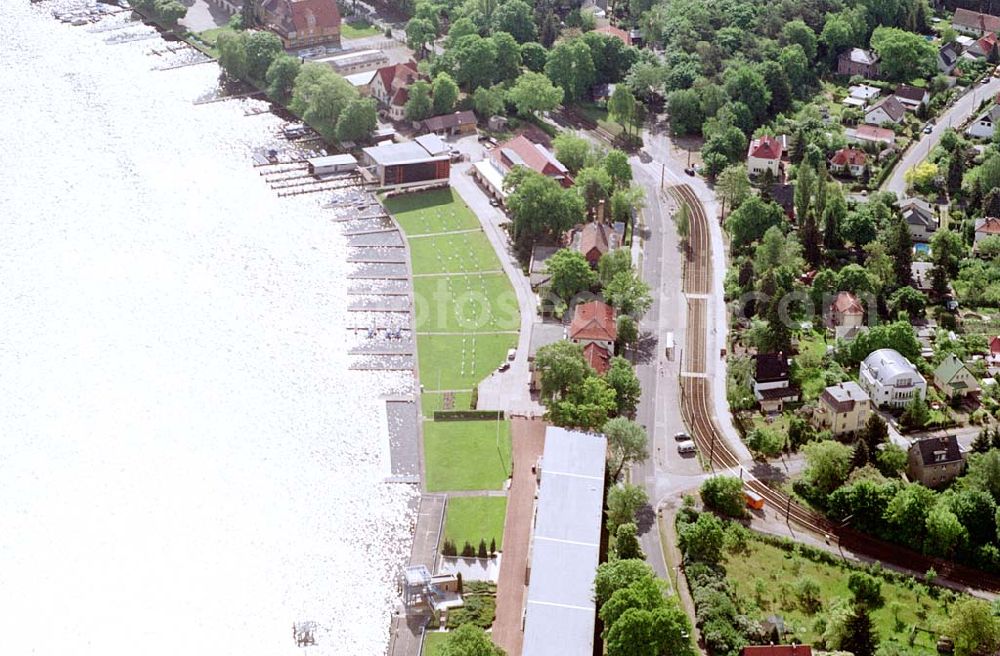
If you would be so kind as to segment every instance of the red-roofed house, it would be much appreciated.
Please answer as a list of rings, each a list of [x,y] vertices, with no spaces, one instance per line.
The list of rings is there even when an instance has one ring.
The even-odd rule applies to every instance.
[[[748,173],[752,175],[758,175],[769,169],[776,178],[778,176],[783,149],[779,140],[773,136],[765,135],[751,141],[748,149],[747,162]]]
[[[1000,17],[977,12],[962,8],[958,8],[955,12],[952,23],[953,26],[957,31],[976,36],[983,36],[987,34],[1000,32]]]
[[[988,217],[977,219],[975,223],[974,242],[974,251],[982,240],[988,237],[1000,236],[1000,218],[994,217]]]
[[[830,169],[832,173],[848,174],[854,177],[861,177],[865,172],[867,165],[867,156],[862,150],[851,147],[839,149],[830,160]]]
[[[895,134],[891,129],[883,128],[877,126],[865,124],[860,124],[855,130],[848,129],[846,132],[847,140],[851,141],[867,143],[878,143],[888,145],[892,145],[895,141]]]
[[[371,94],[380,104],[386,108],[391,119],[396,120],[402,120],[405,115],[405,105],[408,99],[408,87],[421,78],[415,62],[409,61],[379,68],[376,72],[370,87]]]
[[[991,355],[995,357],[1000,357],[1000,336],[995,336],[990,340],[989,347]]]
[[[504,174],[517,165],[525,166],[541,174],[556,180],[564,187],[571,187],[573,182],[566,168],[550,151],[540,144],[535,144],[522,134],[510,140],[501,144],[491,151],[490,158],[496,167]]]
[[[861,326],[863,324],[864,312],[864,307],[855,295],[846,291],[840,291],[837,296],[829,308],[829,325],[836,328],[839,327],[848,328]]]
[[[979,39],[967,49],[966,54],[974,58],[989,58],[997,53],[998,49],[998,39],[997,34],[989,33]]]
[[[593,301],[576,305],[573,319],[569,329],[569,338],[573,343],[585,345],[592,343],[602,347],[609,353],[614,353],[614,344],[617,338],[617,328],[615,312],[612,307],[600,301]]]
[[[793,645],[761,645],[744,647],[741,651],[741,656],[812,656],[812,651],[810,645]]]
[[[574,231],[572,239],[573,246],[585,257],[592,267],[596,268],[601,256],[619,246],[620,237],[613,227],[604,223],[594,221],[583,225],[579,230]]]
[[[590,342],[585,345],[583,349],[583,354],[585,359],[592,368],[596,371],[598,375],[602,375],[606,373],[610,366],[611,353],[602,346],[594,342]]]
[[[264,0],[259,6],[258,14],[261,22],[278,35],[282,40],[284,47],[290,49],[319,44],[330,44],[340,46],[341,18],[336,0]]]
[[[628,32],[617,27],[609,25],[604,27],[596,28],[593,32],[606,35],[620,39],[625,45],[632,45],[632,40]]]

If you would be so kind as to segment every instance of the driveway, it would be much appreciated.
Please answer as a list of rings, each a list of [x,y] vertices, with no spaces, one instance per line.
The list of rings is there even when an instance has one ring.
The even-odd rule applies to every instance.
[[[988,84],[982,85],[977,83],[938,118],[931,135],[922,135],[921,139],[910,146],[882,186],[882,190],[895,192],[898,198],[903,198],[906,192],[905,173],[925,159],[929,153],[939,142],[945,130],[949,127],[957,129],[977,111],[980,102],[1000,92],[1000,79],[990,76]]]
[[[231,14],[216,4],[211,3],[206,0],[185,0],[181,3],[188,7],[187,15],[179,23],[192,32],[200,32],[226,25],[230,18]]]

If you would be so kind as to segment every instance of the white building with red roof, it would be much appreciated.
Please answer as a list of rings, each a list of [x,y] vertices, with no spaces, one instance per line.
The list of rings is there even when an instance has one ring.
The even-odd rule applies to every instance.
[[[783,149],[780,141],[775,137],[768,135],[764,135],[751,141],[748,149],[747,160],[747,170],[750,175],[760,175],[767,169],[776,177],[778,177]]]
[[[840,291],[828,309],[829,325],[832,327],[844,327],[848,328],[861,326],[863,322],[865,310],[859,299],[853,293],[846,291]]]
[[[954,29],[963,33],[973,35],[979,37],[1000,32],[1000,17],[999,17],[962,8],[958,8],[955,12],[952,22]]]
[[[321,44],[331,44],[339,47],[341,35],[341,17],[336,0],[265,0],[259,4],[258,16],[261,22],[281,38],[285,48],[292,49]]]
[[[1000,218],[994,217],[978,218],[975,223],[974,240],[974,250],[982,240],[989,237],[1000,236]]]
[[[833,173],[850,175],[854,177],[861,177],[865,172],[867,168],[867,156],[862,150],[852,147],[846,147],[836,151],[830,161],[830,171]]]
[[[615,309],[603,302],[597,300],[585,303],[578,304],[575,309],[575,313],[569,329],[568,337],[573,343],[580,344],[585,347],[589,344],[595,344],[611,355],[614,351],[614,344],[617,338],[617,326]]]
[[[523,135],[518,136],[499,145],[490,151],[487,158],[473,165],[473,175],[491,196],[502,201],[507,197],[503,187],[503,181],[508,172],[517,166],[524,166],[556,181],[564,188],[572,187],[573,181],[566,167],[544,146],[533,142]]]

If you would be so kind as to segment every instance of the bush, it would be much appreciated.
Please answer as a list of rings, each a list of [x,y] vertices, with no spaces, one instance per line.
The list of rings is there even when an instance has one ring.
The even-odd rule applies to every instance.
[[[463,546],[462,553],[462,557],[476,557],[476,550],[470,542],[466,541]]]
[[[745,516],[745,500],[743,492],[743,485],[741,480],[732,476],[716,476],[705,480],[700,489],[700,494],[706,508],[726,516],[739,518]]]

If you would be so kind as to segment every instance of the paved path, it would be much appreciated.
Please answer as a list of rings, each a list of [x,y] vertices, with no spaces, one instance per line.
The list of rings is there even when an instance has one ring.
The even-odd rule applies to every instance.
[[[938,144],[945,130],[949,127],[958,128],[977,111],[979,105],[983,100],[1000,92],[1000,79],[990,76],[988,84],[982,85],[977,83],[970,91],[960,98],[946,111],[939,117],[930,135],[921,135],[922,139],[910,146],[882,186],[882,190],[895,192],[898,198],[905,197],[905,173],[925,159],[930,151]]]
[[[523,413],[542,413],[545,409],[531,398],[528,387],[530,376],[527,360],[533,323],[538,320],[536,308],[536,297],[510,248],[508,235],[501,225],[506,222],[506,216],[497,208],[490,205],[488,196],[481,190],[471,174],[472,162],[465,162],[452,167],[451,184],[480,220],[485,232],[513,286],[517,299],[521,321],[516,357],[506,372],[494,372],[480,383],[478,389],[478,409],[498,410]]]
[[[522,618],[527,587],[526,582],[536,487],[536,480],[532,468],[543,452],[545,427],[543,421],[513,418],[512,426],[513,477],[508,499],[503,542],[503,551],[500,569],[497,595],[496,614],[492,635],[494,642],[503,648],[509,656],[520,656],[523,641]]]

